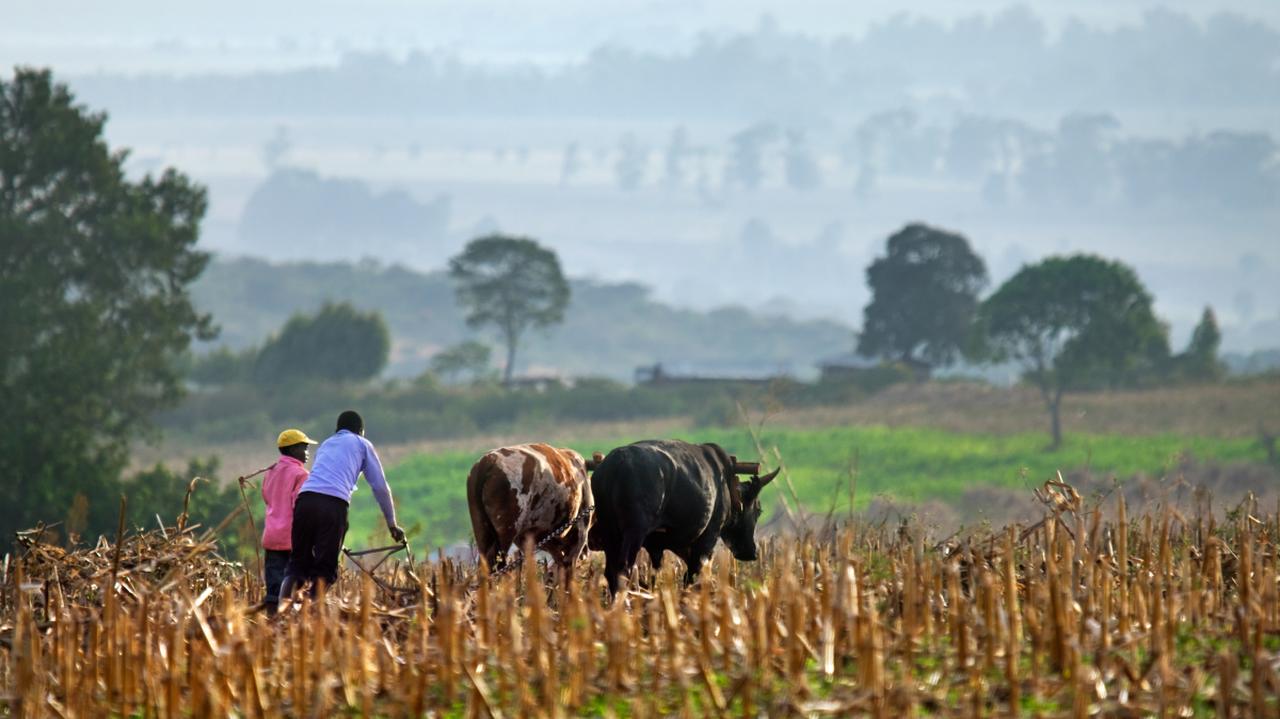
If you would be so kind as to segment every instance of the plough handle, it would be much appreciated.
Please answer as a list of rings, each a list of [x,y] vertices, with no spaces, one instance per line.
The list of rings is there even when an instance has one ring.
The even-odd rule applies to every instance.
[[[407,542],[356,551],[352,551],[344,547],[343,552],[348,555],[353,556],[361,556],[381,552],[392,552],[401,550],[407,548]]]

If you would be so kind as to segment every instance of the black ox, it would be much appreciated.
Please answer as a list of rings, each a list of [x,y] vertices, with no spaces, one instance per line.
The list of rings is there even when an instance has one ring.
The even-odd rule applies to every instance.
[[[590,480],[595,502],[596,522],[589,534],[589,548],[606,552],[606,579],[611,593],[616,594],[620,577],[631,571],[643,546],[656,570],[661,564],[664,551],[670,550],[686,563],[685,583],[692,583],[713,551],[717,539],[723,539],[736,559],[749,562],[758,558],[754,533],[761,510],[759,494],[779,471],[741,483],[731,457],[717,444],[693,444],[677,440],[646,440],[612,450],[601,462]]]

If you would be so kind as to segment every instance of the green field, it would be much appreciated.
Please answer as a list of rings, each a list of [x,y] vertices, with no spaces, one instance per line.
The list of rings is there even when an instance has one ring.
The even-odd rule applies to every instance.
[[[847,510],[851,474],[856,466],[856,509],[883,495],[906,501],[958,499],[967,489],[979,485],[1026,489],[1027,493],[1059,470],[1091,469],[1095,476],[1126,478],[1139,473],[1162,476],[1185,455],[1204,462],[1265,462],[1265,453],[1254,440],[1169,436],[1132,436],[1070,435],[1061,451],[1045,452],[1046,436],[1039,432],[1010,435],[963,434],[931,429],[872,427],[764,430],[759,437],[766,450],[776,447],[783,457],[797,496],[809,511]],[[471,537],[465,487],[467,471],[483,451],[416,455],[388,469],[402,525],[408,529],[415,548],[433,548]],[[374,500],[363,482],[353,501],[348,544],[354,547],[387,540]],[[687,432],[684,440],[717,442],[744,460],[756,459],[753,441],[746,430],[706,429]],[[551,442],[586,453],[608,449],[639,438],[630,438],[609,442]],[[785,491],[779,479],[765,496],[766,514]]]

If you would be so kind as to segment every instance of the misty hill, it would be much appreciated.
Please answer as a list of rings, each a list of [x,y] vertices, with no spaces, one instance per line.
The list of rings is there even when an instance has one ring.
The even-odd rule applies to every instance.
[[[433,114],[651,116],[777,117],[795,118],[871,109],[926,99],[946,107],[1063,112],[1091,108],[1262,108],[1280,104],[1276,48],[1280,46],[1280,33],[1274,27],[1239,14],[1219,13],[1201,21],[1183,13],[1156,8],[1136,21],[1107,29],[1074,20],[1052,35],[1044,19],[1022,5],[993,14],[975,14],[949,22],[902,12],[862,33],[825,38],[787,31],[768,18],[753,32],[703,36],[690,50],[660,53],[604,44],[580,60],[551,70],[531,64],[492,66],[465,61],[448,52],[411,51],[403,60],[378,52],[348,53],[336,66],[231,75],[91,75],[76,81],[91,103],[146,113],[272,114],[426,112]]]
[[[277,169],[253,192],[245,206],[239,225],[240,239],[250,245],[261,243],[282,243],[286,246],[303,246],[324,252],[349,244],[355,236],[362,242],[376,245],[381,252],[399,256],[409,250],[421,255],[424,246],[443,239],[449,222],[450,204],[447,197],[441,196],[422,204],[402,189],[376,193],[360,180],[341,178],[324,178],[310,170],[285,167]]]
[[[651,299],[648,288],[635,283],[602,283],[578,278],[571,282],[573,295],[563,324],[549,332],[529,335],[517,371],[557,371],[572,375],[604,376],[631,381],[635,367],[660,361],[673,365],[689,364],[702,368],[768,368],[810,374],[817,360],[850,351],[853,343],[852,329],[836,321],[803,321],[763,315],[732,307],[703,312],[673,307]],[[223,332],[215,342],[236,349],[256,344],[280,328],[292,313],[316,311],[326,300],[349,301],[359,308],[379,310],[386,319],[392,332],[393,350],[388,374],[408,377],[422,371],[432,353],[467,339],[491,339],[468,330],[454,301],[452,286],[444,272],[421,273],[396,265],[384,265],[368,260],[357,263],[274,263],[252,258],[215,258],[192,290],[198,307],[212,313]]]

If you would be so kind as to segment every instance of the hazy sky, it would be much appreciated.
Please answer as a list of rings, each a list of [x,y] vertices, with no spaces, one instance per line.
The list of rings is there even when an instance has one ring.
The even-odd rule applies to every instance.
[[[203,227],[205,247],[226,253],[250,252],[281,260],[296,254],[248,243],[239,229],[246,202],[269,174],[261,149],[274,134],[288,131],[291,163],[326,177],[367,183],[376,190],[406,192],[420,202],[448,199],[448,235],[429,253],[382,253],[423,269],[438,267],[442,256],[484,227],[537,235],[557,248],[572,273],[650,284],[661,299],[694,307],[736,302],[854,321],[865,296],[861,272],[888,234],[908,221],[924,220],[967,233],[999,276],[1049,252],[1091,251],[1114,255],[1134,264],[1155,293],[1181,344],[1206,303],[1218,308],[1231,349],[1280,345],[1280,285],[1268,279],[1280,262],[1276,212],[1241,219],[1225,209],[1197,216],[1116,218],[1094,211],[1044,218],[1032,206],[995,211],[978,200],[978,186],[949,187],[939,175],[896,189],[892,177],[874,203],[853,200],[854,177],[836,154],[852,125],[807,128],[827,178],[821,191],[796,194],[774,183],[759,192],[700,199],[692,189],[675,194],[659,186],[660,150],[675,126],[688,124],[691,140],[724,153],[734,132],[766,117],[744,116],[703,128],[676,110],[648,120],[623,113],[606,118],[549,116],[540,119],[497,115],[459,118],[427,112],[353,113],[359,117],[243,112],[148,116],[147,93],[99,102],[93,74],[234,74],[336,64],[349,51],[444,51],[471,63],[575,63],[607,43],[664,53],[684,52],[707,33],[722,36],[774,23],[783,30],[821,37],[858,35],[901,12],[946,21],[1025,6],[1047,25],[1051,37],[1072,17],[1104,28],[1137,22],[1154,7],[1186,13],[1200,21],[1219,11],[1236,12],[1280,28],[1280,0],[918,0],[608,0],[430,2],[409,0],[182,3],[170,1],[0,0],[0,65],[44,65],[83,90],[79,96],[112,115],[107,134],[113,145],[132,148],[131,170],[141,172],[174,165],[210,188],[210,212]],[[1280,114],[1273,105],[1220,103],[1197,95],[1193,107],[1067,108],[1071,111],[1115,111],[1126,133],[1179,139],[1222,128],[1277,133]],[[810,263],[761,291],[697,281],[727,255],[748,269],[755,264],[796,264],[799,253]],[[654,150],[646,186],[630,194],[613,186],[619,138],[633,133]],[[584,171],[570,187],[559,179],[569,143],[582,145]],[[774,239],[757,254],[743,251],[745,227],[758,222]],[[1049,133],[1058,125],[1059,112],[1027,110],[1017,118]],[[670,272],[665,259],[679,251],[697,258],[682,274]],[[964,111],[996,115],[1006,110],[979,104]],[[309,248],[308,257],[355,260]],[[1280,47],[1271,70],[1280,71]]]
[[[570,62],[604,42],[656,50],[678,50],[689,46],[700,33],[742,30],[757,26],[762,16],[771,15],[785,29],[820,35],[859,34],[869,25],[903,11],[948,20],[977,13],[995,13],[1015,5],[1026,5],[1050,24],[1051,31],[1070,16],[1107,26],[1132,21],[1155,4],[1149,0],[1039,0],[1017,3],[1001,0],[788,0],[562,0],[557,2],[376,0],[358,3],[329,0],[272,2],[229,0],[217,3],[190,3],[154,0],[111,2],[96,0],[3,0],[0,4],[0,63],[9,66],[19,63],[52,65],[64,72],[125,71],[232,72],[333,62],[346,50],[377,48],[399,53],[411,49],[448,49],[467,59],[494,62]],[[1162,0],[1158,5],[1202,18],[1224,9],[1280,24],[1280,2],[1273,0]]]

